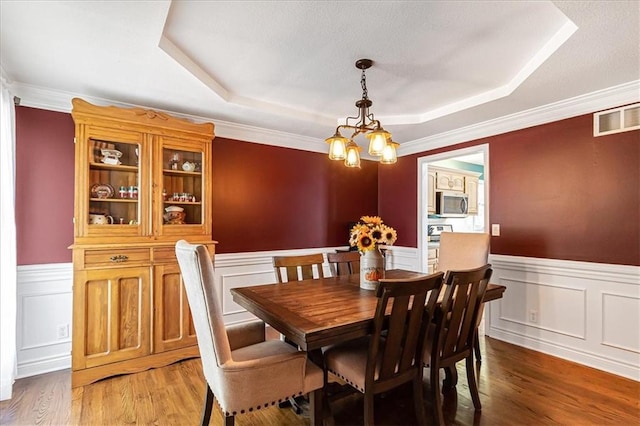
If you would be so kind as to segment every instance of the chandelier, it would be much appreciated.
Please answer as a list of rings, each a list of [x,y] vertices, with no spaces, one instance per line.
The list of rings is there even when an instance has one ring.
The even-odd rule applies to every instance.
[[[356,68],[362,70],[361,79],[361,84],[363,92],[360,100],[356,101],[355,105],[358,109],[358,115],[354,117],[348,117],[343,125],[337,127],[334,135],[325,140],[329,145],[329,159],[334,160],[343,160],[346,166],[360,168],[360,147],[353,141],[358,134],[364,134],[369,140],[368,153],[373,156],[380,157],[380,164],[394,164],[397,160],[396,148],[399,144],[392,141],[391,134],[383,129],[380,123],[369,110],[372,104],[367,91],[365,70],[372,66],[373,61],[369,59],[359,59],[355,64]],[[348,138],[341,135],[340,129],[353,131],[352,137]],[[350,124],[352,120],[356,120],[355,124]]]

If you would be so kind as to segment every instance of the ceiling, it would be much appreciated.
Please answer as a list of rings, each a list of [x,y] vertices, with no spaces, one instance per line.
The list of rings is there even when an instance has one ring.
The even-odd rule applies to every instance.
[[[640,1],[156,1],[0,1],[0,57],[3,76],[24,105],[69,112],[71,98],[77,96],[98,104],[139,105],[216,123],[216,135],[278,145],[285,139],[301,149],[325,150],[324,141],[346,117],[357,115],[355,101],[362,97],[361,72],[353,65],[358,58],[371,58],[375,65],[366,72],[368,95],[373,102],[371,110],[400,145],[400,155],[426,147],[423,143],[441,135],[456,134],[449,142],[461,142],[460,129],[479,128],[501,120],[509,126],[527,126],[515,119],[534,110],[543,115],[552,105],[587,105],[579,99],[616,88],[625,95],[609,98],[596,106],[601,109],[640,100]]]

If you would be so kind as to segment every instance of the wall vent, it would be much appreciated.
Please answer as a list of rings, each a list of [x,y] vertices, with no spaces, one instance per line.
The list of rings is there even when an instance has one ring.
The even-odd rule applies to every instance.
[[[594,113],[594,137],[640,129],[640,103],[635,104],[599,112]]]

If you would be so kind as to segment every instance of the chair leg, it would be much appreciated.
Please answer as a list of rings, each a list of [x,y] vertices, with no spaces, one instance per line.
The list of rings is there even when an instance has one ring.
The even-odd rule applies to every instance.
[[[234,421],[235,417],[234,416],[224,417],[225,426],[234,426]]]
[[[201,425],[204,426],[210,425],[209,424],[211,416],[213,403],[214,399],[214,395],[208,383],[206,383],[205,398],[204,403],[201,420]]]
[[[422,374],[419,374],[413,382],[414,386],[414,395],[413,395],[416,414],[416,418],[419,425],[426,425],[427,423],[425,409],[424,404],[423,391]]]
[[[443,412],[442,405],[442,400],[440,388],[439,375],[439,366],[433,365],[433,363],[430,367],[430,387],[431,399],[433,406],[434,419],[436,424],[441,425],[445,425]]]
[[[479,393],[475,376],[475,372],[473,362],[473,354],[470,354],[466,359],[467,381],[468,379],[469,388],[476,412],[481,410],[481,404],[479,396]]]
[[[371,392],[365,392],[364,397],[364,426],[371,426],[375,425],[374,418],[374,394]]]
[[[478,362],[481,362],[482,360],[481,352],[480,348],[478,331],[476,328],[475,335],[474,348],[475,356]]]
[[[309,393],[310,411],[311,420],[310,422],[311,426],[323,426],[323,420],[324,408],[323,404],[324,400],[323,395],[323,389],[321,388]]]

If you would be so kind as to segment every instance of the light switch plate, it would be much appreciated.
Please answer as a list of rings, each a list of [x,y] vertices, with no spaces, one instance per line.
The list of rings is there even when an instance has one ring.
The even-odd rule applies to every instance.
[[[500,236],[500,225],[498,224],[492,224],[491,229],[491,235],[494,236]]]

